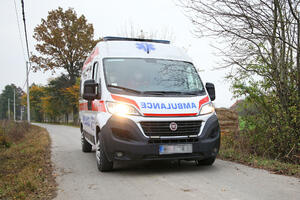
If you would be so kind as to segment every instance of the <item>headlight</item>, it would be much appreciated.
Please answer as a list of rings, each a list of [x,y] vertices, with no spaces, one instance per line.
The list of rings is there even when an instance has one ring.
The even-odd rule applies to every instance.
[[[133,106],[122,103],[112,102],[108,102],[106,103],[108,111],[112,114],[123,115],[140,115],[139,113]]]
[[[209,104],[206,104],[201,107],[200,114],[201,115],[209,114],[215,112],[215,109],[212,103],[207,103]]]

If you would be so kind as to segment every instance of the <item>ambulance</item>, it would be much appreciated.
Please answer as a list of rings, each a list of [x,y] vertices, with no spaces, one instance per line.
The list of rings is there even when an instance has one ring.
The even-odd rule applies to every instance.
[[[79,112],[82,152],[91,152],[94,146],[97,164],[99,171],[109,171],[113,169],[113,163],[117,161],[142,160],[188,160],[195,161],[197,165],[212,165],[218,153],[220,145],[220,129],[213,103],[215,99],[215,89],[212,83],[203,84],[198,73],[191,60],[182,49],[175,47],[165,40],[159,40],[113,37],[105,37],[95,47],[84,63],[82,70],[80,89]]]

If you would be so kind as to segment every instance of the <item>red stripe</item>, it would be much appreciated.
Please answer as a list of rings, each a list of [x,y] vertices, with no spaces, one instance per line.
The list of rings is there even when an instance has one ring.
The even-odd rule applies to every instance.
[[[112,94],[111,95],[111,96],[114,100],[123,102],[131,104],[135,106],[139,109],[140,109],[140,108],[137,103],[133,100],[128,98],[119,96]]]
[[[203,104],[209,102],[209,99],[207,95],[206,97],[200,100],[199,103],[199,110]]]
[[[91,111],[93,111],[106,112],[105,105],[104,106],[104,101],[100,100],[94,100],[92,103],[92,107]],[[79,110],[82,111],[88,111],[88,103],[86,102],[82,102],[84,103],[80,103],[79,106]]]
[[[95,56],[99,54],[99,50],[97,46],[95,49],[87,59],[84,64],[82,70],[86,68],[87,64],[93,60]]]
[[[102,101],[96,100],[95,99],[92,103],[92,111],[106,112],[105,105],[104,106],[104,101],[100,100]]]
[[[85,103],[80,103],[79,106],[79,110],[81,111],[88,110],[88,106],[87,102],[83,102]]]
[[[194,116],[198,114],[199,113],[185,113],[171,114],[156,114],[144,113],[144,116],[159,116],[159,117],[163,116],[168,117],[183,116]]]

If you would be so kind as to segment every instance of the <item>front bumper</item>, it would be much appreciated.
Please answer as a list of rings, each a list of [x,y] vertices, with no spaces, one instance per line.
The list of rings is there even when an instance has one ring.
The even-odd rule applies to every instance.
[[[101,129],[101,137],[104,141],[104,146],[107,156],[110,161],[117,160],[157,160],[174,159],[199,160],[218,155],[217,154],[220,146],[220,130],[218,120],[216,115],[212,115],[206,122],[199,137],[189,138],[175,138],[153,139],[145,137],[144,134],[134,121],[130,119],[113,115]],[[193,153],[160,155],[159,152],[159,146],[167,144],[182,144],[187,143],[192,144],[193,149]]]

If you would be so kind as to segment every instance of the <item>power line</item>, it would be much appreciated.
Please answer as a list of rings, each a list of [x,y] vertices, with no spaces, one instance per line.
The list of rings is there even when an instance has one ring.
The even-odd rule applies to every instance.
[[[22,90],[23,90],[26,84],[27,80],[27,78],[24,82],[23,87],[22,85]]]
[[[25,16],[24,5],[24,1],[22,0],[21,0],[22,8],[23,21],[24,25],[25,39],[27,51],[28,60],[28,62],[30,57],[29,52],[28,40],[27,33],[26,23]]]
[[[24,53],[25,51],[24,50],[23,41],[21,36],[21,32],[19,22],[17,8],[15,0],[14,0],[14,4],[16,16],[18,28],[19,33],[19,37],[22,49],[22,54],[25,61],[26,61]]]
[[[17,10],[16,1],[14,0],[14,4],[16,16],[17,23],[19,34],[19,38],[21,45],[22,49],[22,53],[25,63],[26,61],[26,60],[24,52],[25,52],[23,43],[23,39],[22,39],[20,26],[19,17]],[[27,80],[25,80],[23,85],[22,90],[24,89],[25,85]]]
[[[24,25],[24,29],[25,37],[27,52],[28,60],[29,64],[28,66],[29,68],[27,74],[28,72],[27,77],[28,77],[30,73],[31,71],[31,65],[30,60],[29,49],[28,40],[27,33],[26,22],[25,15],[24,2],[25,1],[21,0],[22,8],[23,21]],[[24,89],[25,84],[28,80],[28,78],[25,81],[24,85],[23,86]],[[26,66],[27,68],[27,65]]]
[[[27,50],[28,62],[26,62],[26,74],[27,80],[26,78],[27,86],[27,119],[30,124],[30,108],[29,91],[29,73],[31,68],[29,52],[28,41],[27,32],[25,16],[24,6],[24,2],[25,1],[21,0],[22,8],[23,21],[24,25],[24,29],[26,45]]]
[[[21,0],[22,8],[23,21],[24,27],[25,39],[27,51],[27,53],[29,65],[28,75],[30,74],[31,68],[30,58],[29,51],[28,39],[27,34],[27,32],[26,22],[25,15],[24,2],[25,1]]]

